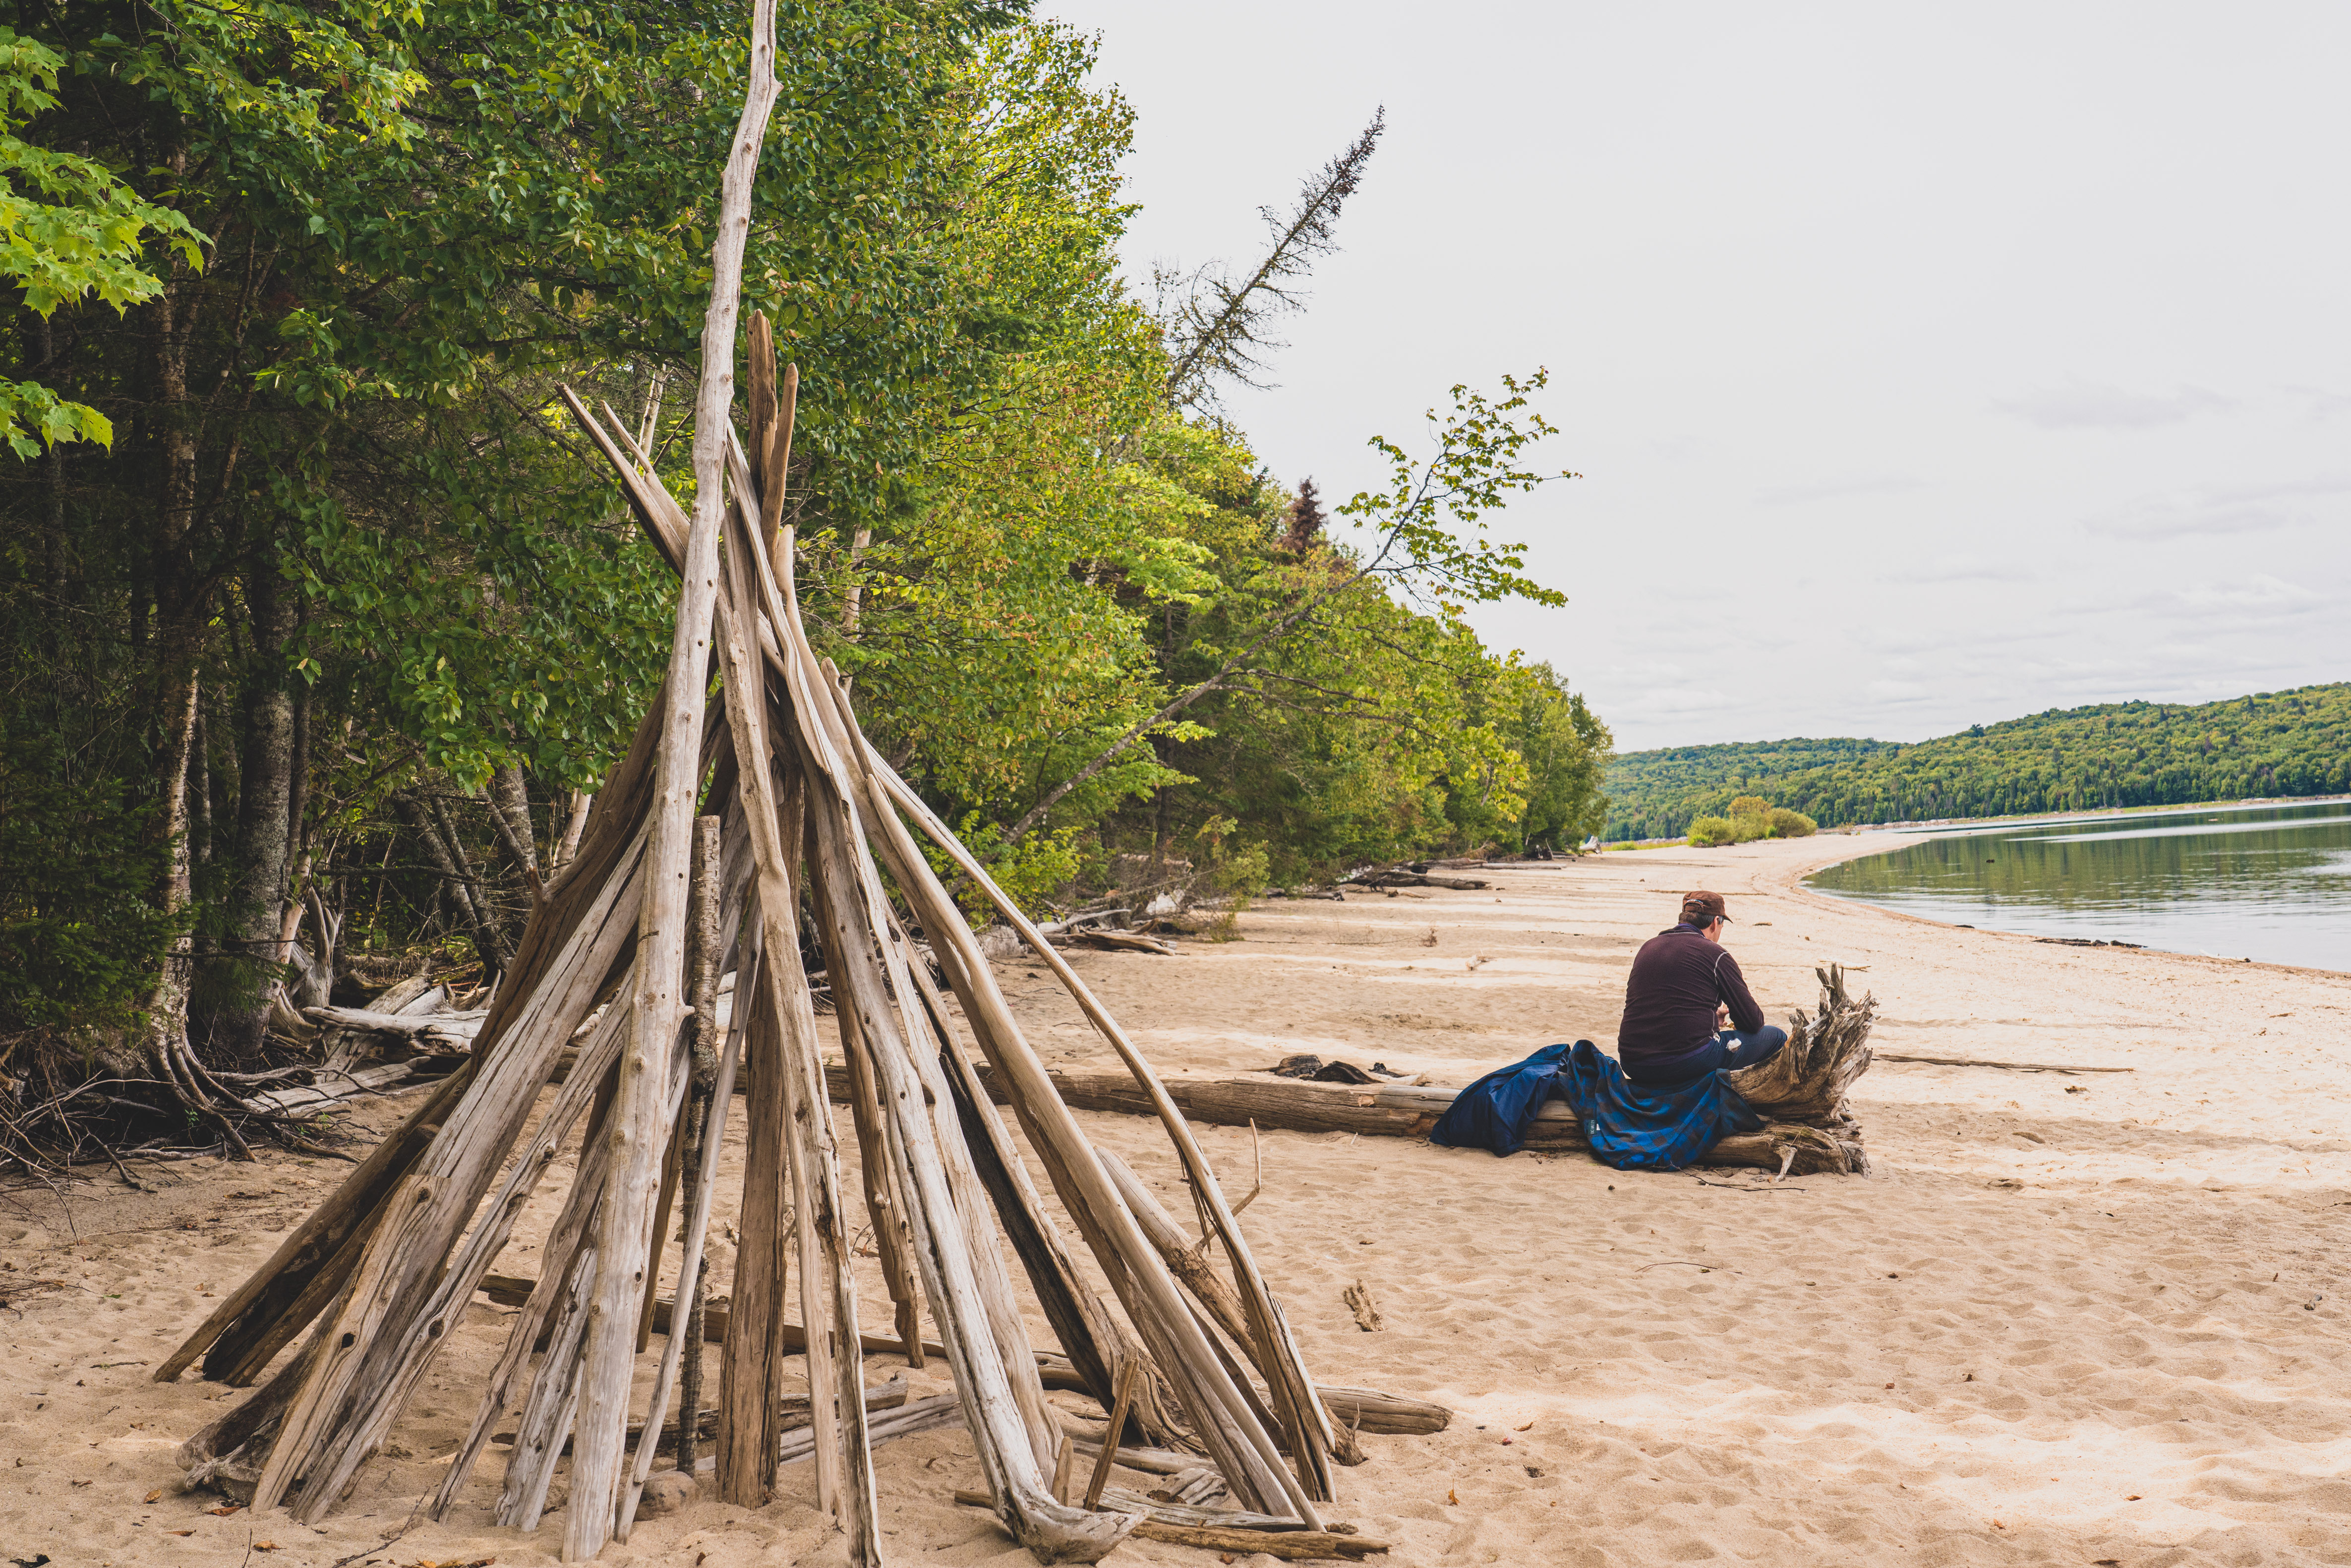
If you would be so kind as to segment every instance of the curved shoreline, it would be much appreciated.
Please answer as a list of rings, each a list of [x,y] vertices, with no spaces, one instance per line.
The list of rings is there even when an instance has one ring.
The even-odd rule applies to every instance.
[[[2040,945],[2072,946],[2022,932],[1944,921],[1883,905],[1865,899],[1828,894],[1805,885],[1804,879],[1823,869],[1879,853],[1889,853],[1935,836],[1921,830],[1888,834],[1902,841],[1823,856],[1785,872],[1775,883],[1781,889],[1821,906],[1863,910],[1874,915],[1954,933],[1966,932],[2005,940]],[[2351,971],[2285,964],[2252,957],[2220,957],[2150,946],[2108,946],[2095,950],[2178,961],[2190,965],[2233,971],[2253,970],[2325,978],[2351,979]]]

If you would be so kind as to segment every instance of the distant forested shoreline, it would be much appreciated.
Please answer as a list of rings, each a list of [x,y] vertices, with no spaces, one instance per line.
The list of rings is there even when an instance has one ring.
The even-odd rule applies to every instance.
[[[1811,738],[1664,748],[1618,756],[1605,777],[1611,811],[1604,837],[1617,840],[1680,836],[1694,817],[1723,814],[1739,795],[1754,795],[1813,818],[1823,827],[1885,821],[1984,817],[2104,808],[2197,803],[2250,797],[2309,797],[2351,790],[2351,683],[2336,683],[2193,706],[2135,702],[2053,710],[1909,745],[1859,738]]]

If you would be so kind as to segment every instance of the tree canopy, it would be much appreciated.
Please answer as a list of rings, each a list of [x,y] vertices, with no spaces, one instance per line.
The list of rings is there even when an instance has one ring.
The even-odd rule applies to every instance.
[[[250,4],[0,2],[0,266],[18,287],[0,471],[0,1030],[185,1010],[193,1033],[251,1053],[263,990],[338,927],[340,984],[438,946],[496,967],[579,802],[616,758],[662,674],[675,586],[565,416],[559,385],[611,408],[683,497],[718,168],[734,126],[747,52],[737,10],[705,4]],[[989,0],[848,4],[781,12],[779,103],[758,173],[745,291],[800,375],[788,507],[811,632],[852,680],[860,717],[914,784],[1040,908],[1147,875],[1322,877],[1372,859],[1573,838],[1599,826],[1608,731],[1556,670],[1481,644],[1463,612],[1502,596],[1561,603],[1493,525],[1506,499],[1541,481],[1541,371],[1448,393],[1418,443],[1376,440],[1388,480],[1325,514],[1309,485],[1280,483],[1213,405],[1216,376],[1255,373],[1265,314],[1293,306],[1305,262],[1332,254],[1340,199],[1367,177],[1380,121],[1311,180],[1267,266],[1208,271],[1196,297],[1146,299],[1120,270],[1131,110],[1092,77],[1092,41]]]

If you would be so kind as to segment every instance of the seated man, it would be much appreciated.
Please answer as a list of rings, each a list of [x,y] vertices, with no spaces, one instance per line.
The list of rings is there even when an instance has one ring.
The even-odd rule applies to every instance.
[[[1683,898],[1679,924],[1646,942],[1636,956],[1630,974],[1618,1040],[1620,1063],[1626,1077],[1640,1087],[1663,1090],[1685,1087],[1714,1071],[1754,1066],[1778,1051],[1787,1040],[1783,1030],[1767,1026],[1735,959],[1719,945],[1727,916],[1720,894],[1699,890]]]

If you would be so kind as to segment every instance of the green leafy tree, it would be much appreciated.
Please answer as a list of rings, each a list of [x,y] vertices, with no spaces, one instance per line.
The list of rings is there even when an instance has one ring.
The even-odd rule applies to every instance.
[[[24,978],[0,993],[0,1028],[144,1010],[144,1039],[266,1065],[260,1001],[293,959],[306,987],[390,978],[413,954],[475,950],[494,967],[660,676],[675,587],[565,417],[560,385],[612,406],[677,494],[689,494],[678,387],[696,371],[713,199],[747,57],[732,5],[458,1],[441,5],[58,2],[2,10],[8,257],[26,305],[8,323],[32,385],[102,424],[12,392],[21,462],[0,473],[0,680],[13,697],[0,770],[0,927]],[[812,636],[849,675],[868,731],[1033,908],[1097,885],[1116,852],[1203,860],[1226,891],[1447,844],[1533,841],[1593,822],[1607,731],[1554,673],[1482,645],[1464,613],[1502,596],[1560,603],[1489,531],[1494,509],[1532,485],[1540,373],[1490,399],[1458,387],[1421,457],[1383,442],[1389,479],[1326,519],[1275,486],[1236,430],[1202,415],[1205,376],[1242,359],[1186,352],[1120,278],[1129,108],[1091,82],[1092,43],[985,0],[914,8],[854,0],[783,16],[781,105],[759,173],[746,285],[802,378],[788,502]],[[1325,251],[1336,203],[1309,193],[1302,256]],[[1351,189],[1370,139],[1323,185]]]
[[[1735,825],[1730,819],[1718,816],[1703,816],[1693,819],[1687,826],[1687,841],[1693,847],[1719,847],[1741,841]]]
[[[1505,732],[1529,770],[1525,807],[1514,825],[1520,850],[1539,843],[1567,850],[1604,826],[1609,804],[1601,787],[1613,740],[1608,728],[1550,664],[1527,666],[1514,684],[1518,703],[1517,723]]]
[[[1063,797],[1108,768],[1144,739],[1214,692],[1240,689],[1260,680],[1292,681],[1275,667],[1276,655],[1293,642],[1327,634],[1375,597],[1393,595],[1429,605],[1442,615],[1455,615],[1464,604],[1517,597],[1556,607],[1566,598],[1522,575],[1524,545],[1489,540],[1486,517],[1513,493],[1531,489],[1555,476],[1520,466],[1526,448],[1556,430],[1529,407],[1529,395],[1547,384],[1547,372],[1539,371],[1523,382],[1504,376],[1506,397],[1497,401],[1457,384],[1450,415],[1426,414],[1436,450],[1424,459],[1379,436],[1370,442],[1390,462],[1390,483],[1383,490],[1360,492],[1339,509],[1369,540],[1343,551],[1321,551],[1293,572],[1268,569],[1233,584],[1250,612],[1235,626],[1232,603],[1219,606],[1230,633],[1216,642],[1195,638],[1187,653],[1214,666],[1149,715],[1132,723],[1108,746],[1044,794],[1006,833],[1015,840],[1041,821]],[[1336,700],[1357,703],[1359,695],[1339,689]]]
[[[164,285],[143,261],[151,238],[161,241],[181,265],[193,269],[204,265],[203,238],[183,213],[141,198],[104,163],[89,156],[34,144],[18,134],[28,120],[57,106],[57,79],[68,62],[59,52],[0,24],[0,273],[22,287],[22,306],[41,322],[45,367],[55,354],[48,323],[59,307],[93,298],[120,314],[157,296]],[[37,382],[0,380],[0,435],[21,460],[37,456],[43,446],[71,440],[112,444],[113,424],[102,413]]]

